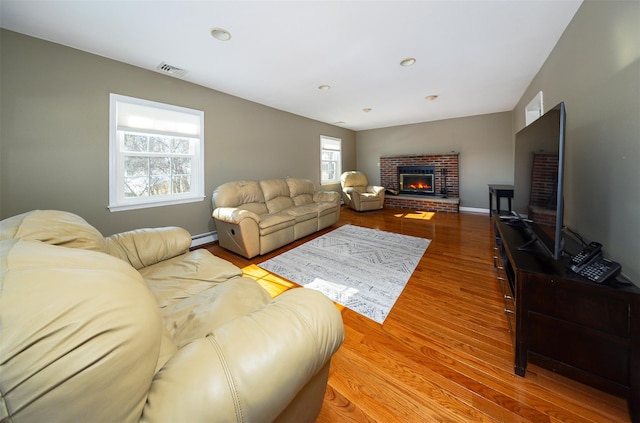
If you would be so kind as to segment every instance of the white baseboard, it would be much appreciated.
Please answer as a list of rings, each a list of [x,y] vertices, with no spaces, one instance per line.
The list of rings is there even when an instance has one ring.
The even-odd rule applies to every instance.
[[[466,207],[459,207],[459,211],[463,212],[467,212],[480,213],[489,214],[489,209],[480,208]]]
[[[207,244],[212,243],[218,240],[217,232],[214,231],[209,232],[192,236],[191,248],[198,247]]]

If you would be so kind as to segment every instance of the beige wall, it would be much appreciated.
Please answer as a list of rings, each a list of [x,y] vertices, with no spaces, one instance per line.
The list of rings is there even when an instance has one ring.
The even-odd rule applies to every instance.
[[[460,207],[470,209],[484,209],[488,212],[489,205],[487,184],[511,184],[513,179],[512,134],[512,112],[499,113],[378,129],[358,132],[356,146],[358,170],[365,172],[370,180],[379,185],[380,179],[378,163],[381,156],[401,154],[442,153],[453,151],[459,152],[460,188]]]
[[[355,166],[355,132],[270,108],[177,79],[101,57],[8,31],[1,30],[1,151],[0,216],[4,218],[33,209],[61,209],[79,214],[107,235],[129,229],[152,226],[179,225],[196,235],[216,229],[211,216],[211,191],[221,183],[239,179],[258,179],[292,176],[311,179],[319,188],[320,170],[320,134],[343,139],[345,167]],[[112,212],[108,211],[108,148],[109,92],[197,109],[205,111],[205,202],[130,211]],[[340,189],[337,185],[322,189]]]
[[[513,183],[513,135],[524,126],[524,106],[542,89],[547,110],[560,101],[566,102],[568,115],[567,132],[565,223],[588,239],[603,242],[606,254],[622,264],[624,273],[640,284],[640,165],[640,29],[640,3],[636,1],[600,1],[586,0],[513,111],[366,131],[354,132],[282,112],[160,74],[2,30],[1,39],[0,217],[5,217],[34,208],[59,208],[79,213],[106,234],[144,226],[181,225],[196,234],[212,230],[210,192],[220,183],[240,178],[253,179],[294,175],[319,180],[319,135],[327,135],[344,139],[344,169],[364,170],[373,182],[379,182],[378,158],[382,155],[456,151],[460,153],[461,207],[488,208],[487,183]],[[108,212],[108,94],[112,92],[205,110],[207,200],[202,203],[114,213]]]
[[[588,241],[602,242],[605,255],[621,263],[623,272],[640,286],[640,64],[640,1],[618,1],[612,2],[586,0],[580,8],[553,51],[522,97],[514,111],[514,127],[516,131],[524,127],[524,108],[539,90],[543,92],[546,111],[562,100],[567,108],[567,131],[565,189],[565,225],[578,232]]]

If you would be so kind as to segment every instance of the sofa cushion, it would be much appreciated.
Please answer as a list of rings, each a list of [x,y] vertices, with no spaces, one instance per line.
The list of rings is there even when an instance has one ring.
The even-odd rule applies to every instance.
[[[302,194],[297,196],[293,197],[294,204],[298,206],[305,205],[313,204],[314,203],[313,198],[313,194]]]
[[[315,204],[306,205],[296,206],[286,209],[285,212],[295,218],[296,222],[303,222],[311,219],[315,219],[319,216],[318,211],[318,206]]]
[[[271,297],[265,289],[253,279],[242,277],[224,281],[224,283],[210,284],[207,289],[186,297],[182,300],[173,302],[160,310],[167,328],[178,348],[182,347],[195,339],[205,337],[218,327],[241,316],[247,315],[261,308],[271,301]]]
[[[184,255],[173,258],[139,270],[159,304],[160,308],[164,308],[207,289],[216,284],[224,282],[230,279],[242,276],[242,270],[228,261],[215,256],[205,249],[197,249]]]
[[[259,228],[260,236],[267,235],[278,231],[285,228],[295,225],[295,217],[285,212],[280,212],[282,213],[266,214],[260,216]]]
[[[266,202],[270,214],[271,213],[278,213],[289,208],[294,207],[294,203],[291,197],[284,196],[280,196]]]
[[[3,220],[0,229],[0,240],[17,238],[25,240],[38,241],[53,245],[103,252],[107,251],[106,241],[101,233],[79,216],[69,212],[53,210],[35,210],[8,218]]]
[[[265,198],[258,182],[254,181],[233,181],[221,185],[214,190],[212,197],[212,201],[214,204],[214,208],[223,207],[236,207],[241,209],[250,211],[258,215],[264,214],[269,212],[265,203]]]
[[[290,195],[289,187],[284,179],[272,179],[260,181],[260,186],[263,192],[265,200],[269,213],[273,214],[294,206],[294,202]]]
[[[287,178],[286,182],[289,188],[291,198],[293,199],[295,205],[305,205],[313,203],[313,196],[316,191],[314,186],[312,182],[307,179],[293,178]]]
[[[261,188],[264,196],[265,202],[271,200],[277,197],[284,196],[290,197],[290,193],[289,188],[285,180],[281,179],[270,179],[268,180],[263,180],[259,181],[260,188]]]

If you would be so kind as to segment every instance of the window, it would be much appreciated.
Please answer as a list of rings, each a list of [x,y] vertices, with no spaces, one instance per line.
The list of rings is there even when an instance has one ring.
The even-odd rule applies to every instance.
[[[321,144],[321,184],[328,184],[339,183],[342,171],[341,162],[341,139],[333,138],[325,136],[320,136]]]
[[[200,201],[204,200],[204,112],[120,95],[110,94],[110,187],[109,210],[116,211]]]
[[[531,123],[536,120],[544,114],[543,107],[543,92],[539,91],[536,95],[526,107],[525,110],[525,126],[527,126]]]

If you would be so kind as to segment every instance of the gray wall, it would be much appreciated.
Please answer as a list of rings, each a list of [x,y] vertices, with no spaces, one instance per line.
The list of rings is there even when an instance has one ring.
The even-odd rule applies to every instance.
[[[516,131],[524,127],[524,108],[538,91],[543,91],[545,111],[564,100],[567,111],[567,132],[565,188],[565,225],[581,234],[588,241],[602,242],[605,255],[621,263],[623,272],[640,286],[640,24],[640,1],[618,1],[612,2],[587,0],[582,5],[549,57],[522,97],[514,111],[514,127]]]
[[[356,138],[357,170],[365,172],[372,183],[380,184],[379,161],[380,156],[402,154],[459,152],[460,190],[460,206],[465,208],[489,210],[487,184],[513,184],[512,116],[511,112],[490,114],[364,131],[359,131]]]
[[[233,180],[294,176],[311,179],[318,188],[320,183],[320,134],[343,139],[344,167],[355,166],[355,132],[280,111],[177,79],[70,48],[8,31],[1,30],[1,62],[0,197],[0,217],[4,218],[33,209],[61,209],[79,214],[106,235],[139,227],[180,225],[195,235],[216,229],[211,214],[211,193],[218,184]],[[129,211],[113,212],[108,211],[108,152],[109,92],[197,109],[205,111],[205,202]],[[339,190],[339,185],[322,188]]]

